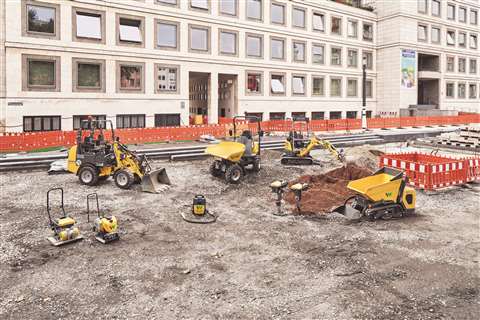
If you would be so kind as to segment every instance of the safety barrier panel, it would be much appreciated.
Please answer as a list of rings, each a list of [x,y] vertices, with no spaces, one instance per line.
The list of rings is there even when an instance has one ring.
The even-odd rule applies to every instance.
[[[233,127],[231,118],[219,118],[219,124],[210,124],[174,127],[137,128],[127,129],[116,129],[116,135],[125,143],[142,143],[199,139],[203,135],[211,135],[218,138],[228,136],[229,130]],[[76,131],[51,131],[49,132],[9,133],[0,133],[0,152],[15,151],[28,151],[53,147],[70,146],[76,143]],[[382,118],[375,118],[367,119],[367,126],[372,129],[379,128],[394,128],[414,126],[453,125],[476,123],[480,123],[480,114],[461,114],[457,116],[422,117]],[[333,119],[331,120],[312,120],[309,124],[310,129],[315,132],[361,130],[361,119]],[[292,122],[292,120],[270,120],[261,122],[262,130],[266,132],[290,132],[292,128],[296,130],[305,129],[305,125],[299,122]],[[256,134],[257,124],[243,122],[238,129],[243,130],[247,128]],[[106,130],[106,135],[110,134]]]
[[[386,154],[381,156],[379,162],[380,167],[386,166],[395,168],[404,171],[409,180],[410,184],[418,188],[428,190],[433,190],[455,185],[458,185],[477,180],[480,180],[480,169],[479,164],[480,158],[476,157],[462,158],[454,158],[420,153],[414,152],[409,153],[404,153]]]

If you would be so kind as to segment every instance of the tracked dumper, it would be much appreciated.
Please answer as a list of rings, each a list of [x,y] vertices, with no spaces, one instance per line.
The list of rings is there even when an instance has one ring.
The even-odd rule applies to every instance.
[[[408,179],[402,171],[388,167],[383,167],[370,176],[348,182],[347,188],[355,192],[355,195],[347,199],[343,205],[332,210],[345,216],[352,219],[366,217],[372,220],[381,219],[401,218],[406,215],[413,213],[415,209],[416,193],[414,189],[407,186]]]

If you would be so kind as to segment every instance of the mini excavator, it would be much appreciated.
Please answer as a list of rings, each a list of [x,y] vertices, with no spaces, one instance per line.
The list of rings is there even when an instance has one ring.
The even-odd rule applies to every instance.
[[[326,140],[319,140],[309,129],[309,119],[307,118],[298,119],[292,120],[292,128],[284,144],[284,153],[281,159],[281,164],[286,165],[307,165],[320,164],[320,162],[314,159],[309,153],[317,146],[320,146],[324,149],[328,150],[333,156],[343,163],[345,160],[343,150],[337,150],[333,144]],[[308,141],[304,136],[304,131],[306,136],[311,138]],[[297,122],[301,126],[295,125]],[[300,127],[297,131],[296,127]],[[306,128],[303,131],[302,128]]]

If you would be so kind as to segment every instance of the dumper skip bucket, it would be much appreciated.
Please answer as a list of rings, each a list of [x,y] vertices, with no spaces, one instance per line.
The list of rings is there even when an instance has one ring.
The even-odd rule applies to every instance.
[[[162,169],[152,171],[144,175],[141,182],[141,187],[143,192],[154,193],[159,193],[163,191],[167,188],[167,185],[171,185],[170,180],[166,172],[165,168],[160,168]]]

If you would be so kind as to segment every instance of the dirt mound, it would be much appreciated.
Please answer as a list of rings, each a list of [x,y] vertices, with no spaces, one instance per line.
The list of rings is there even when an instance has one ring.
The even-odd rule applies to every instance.
[[[328,211],[334,206],[343,204],[345,199],[354,194],[346,188],[349,181],[365,177],[373,173],[368,169],[360,167],[352,163],[348,163],[346,167],[338,168],[321,175],[309,175],[303,176],[291,182],[288,186],[298,183],[308,183],[309,189],[302,193],[301,208],[303,213],[323,213]],[[293,192],[288,191],[285,196],[285,200],[289,203],[295,205],[295,197]]]

